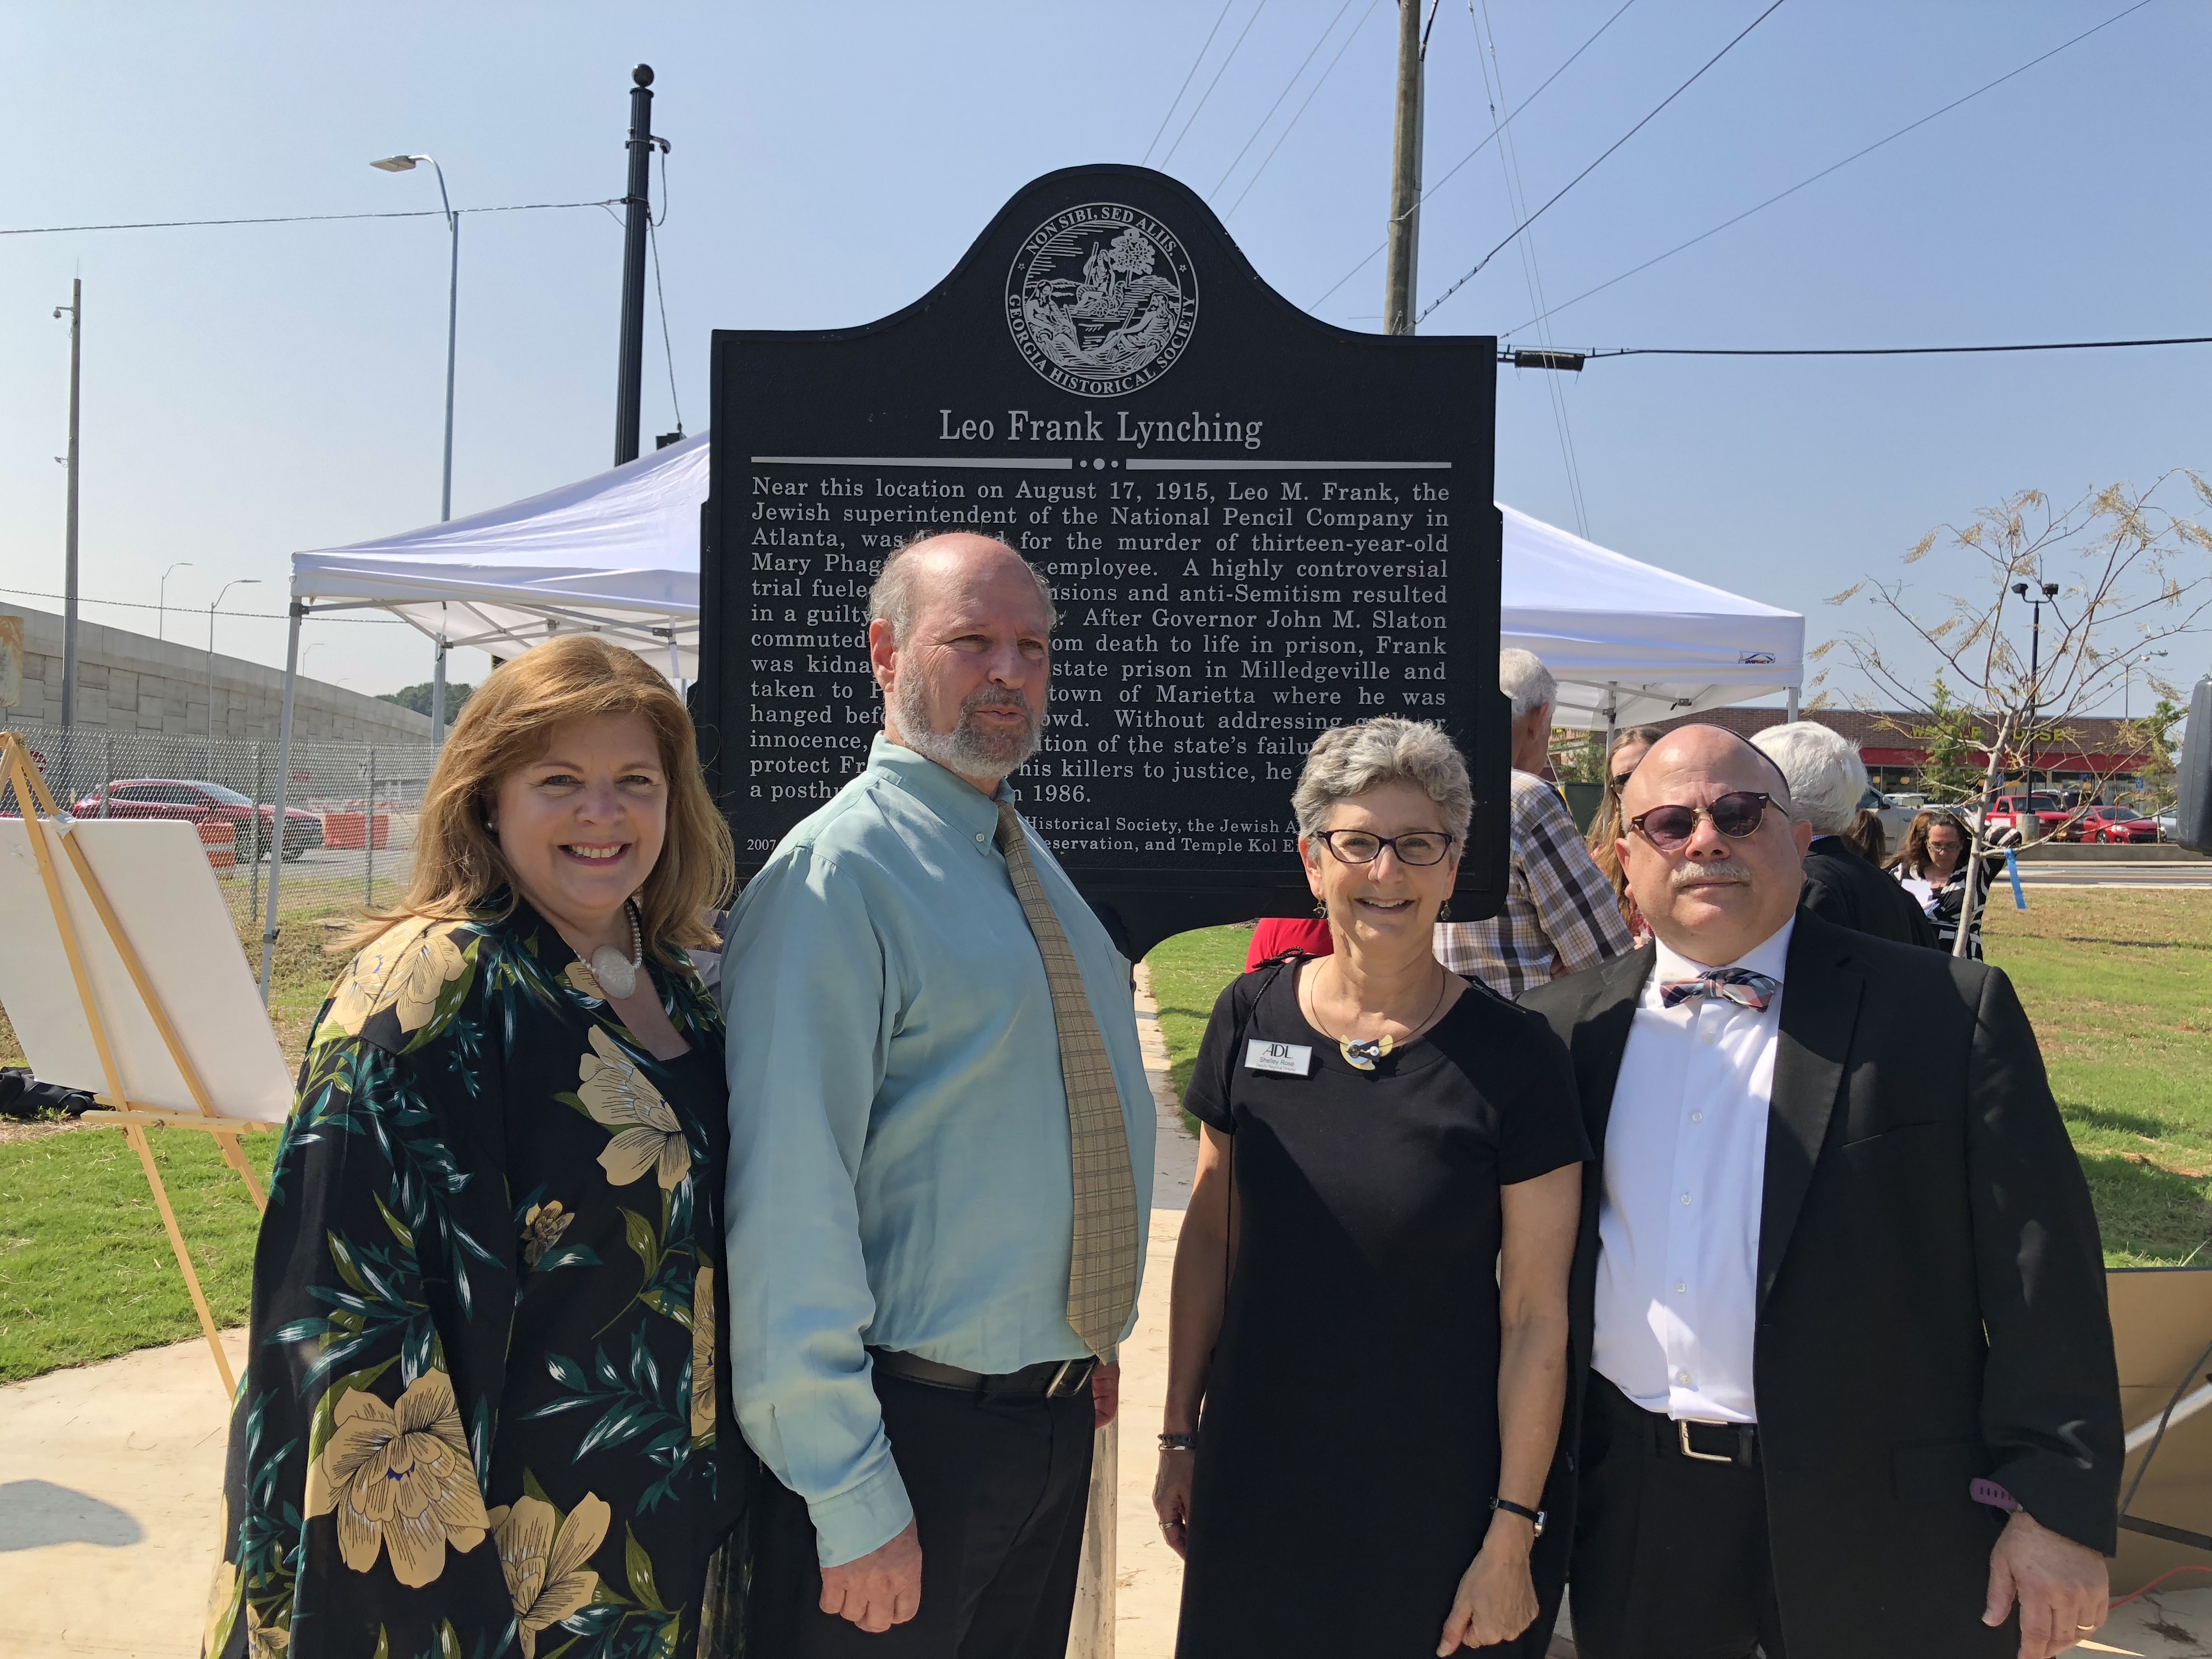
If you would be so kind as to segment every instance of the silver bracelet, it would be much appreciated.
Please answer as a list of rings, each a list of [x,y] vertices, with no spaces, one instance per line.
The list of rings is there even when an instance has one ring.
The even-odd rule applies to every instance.
[[[1194,1433],[1162,1432],[1158,1437],[1161,1452],[1194,1452],[1196,1437]]]

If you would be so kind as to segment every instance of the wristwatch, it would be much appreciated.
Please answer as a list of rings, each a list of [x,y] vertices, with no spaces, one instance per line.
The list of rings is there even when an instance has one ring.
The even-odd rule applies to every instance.
[[[1494,1497],[1489,1501],[1492,1511],[1504,1511],[1523,1518],[1532,1522],[1534,1538],[1540,1538],[1544,1534],[1546,1524],[1546,1512],[1540,1510],[1533,1510],[1499,1497]]]

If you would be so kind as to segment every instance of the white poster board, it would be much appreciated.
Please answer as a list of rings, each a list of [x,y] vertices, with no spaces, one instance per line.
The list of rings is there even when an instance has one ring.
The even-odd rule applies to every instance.
[[[291,1089],[283,1057],[195,826],[177,820],[80,820],[64,832],[80,847],[219,1115],[279,1124],[289,1113]],[[0,999],[40,1080],[105,1096],[109,1089],[24,823],[0,817]],[[42,824],[92,990],[114,1051],[130,1108],[199,1115],[193,1097],[70,860],[53,842],[58,823]]]

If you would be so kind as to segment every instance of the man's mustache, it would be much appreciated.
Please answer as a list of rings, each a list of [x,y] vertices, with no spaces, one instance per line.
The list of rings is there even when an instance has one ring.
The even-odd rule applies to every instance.
[[[1018,690],[1004,688],[985,688],[969,695],[963,702],[961,712],[963,717],[976,712],[1018,713],[1034,721],[1035,714],[1024,694]]]
[[[1725,860],[1719,861],[1689,865],[1675,868],[1669,872],[1670,888],[1678,891],[1693,884],[1718,880],[1732,881],[1747,884],[1752,880],[1753,872],[1748,866],[1733,860]]]

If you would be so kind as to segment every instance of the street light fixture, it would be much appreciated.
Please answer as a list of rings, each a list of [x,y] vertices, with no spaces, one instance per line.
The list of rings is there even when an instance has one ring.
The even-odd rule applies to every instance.
[[[2137,665],[2131,661],[2124,669],[2124,693],[2123,721],[2126,722],[2130,718],[2130,696],[2133,668]],[[2145,653],[2142,661],[2146,665],[2150,659],[2166,658],[2170,653],[2166,651],[2160,650]],[[2149,672],[2146,666],[2147,676]]]
[[[449,283],[448,339],[441,522],[450,521],[457,319],[459,238],[459,216],[451,209],[440,164],[428,155],[405,155],[375,160],[369,164],[377,169],[394,173],[414,170],[418,162],[428,161],[435,172],[451,236],[451,272]],[[434,744],[442,741],[447,644],[441,629],[437,638],[434,665],[432,703],[432,740]]]
[[[175,569],[181,568],[197,568],[189,561],[174,562],[164,573],[158,586],[157,623],[157,640],[165,640],[166,611],[166,582]]]
[[[214,748],[216,725],[215,702],[215,620],[217,608],[231,586],[259,585],[259,579],[234,579],[222,588],[209,607],[208,664],[208,765],[210,775],[214,769]]]
[[[2057,583],[2045,582],[2039,584],[2039,594],[2031,594],[2029,584],[2024,581],[2013,583],[2012,591],[2030,604],[2033,609],[2030,678],[2028,691],[2027,793],[2033,795],[2035,787],[2035,720],[2039,708],[2039,658],[2040,606],[2045,602],[2054,602],[2060,590]]]

